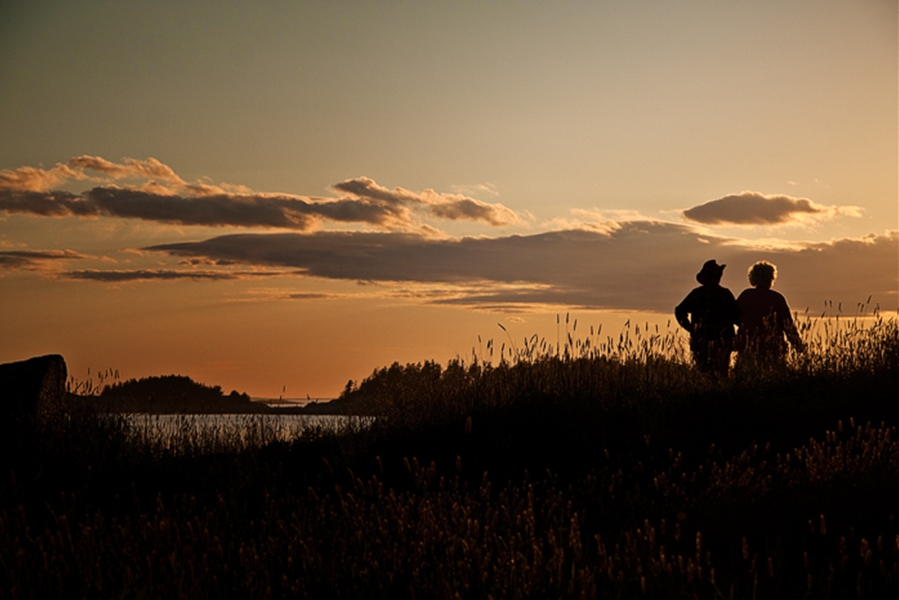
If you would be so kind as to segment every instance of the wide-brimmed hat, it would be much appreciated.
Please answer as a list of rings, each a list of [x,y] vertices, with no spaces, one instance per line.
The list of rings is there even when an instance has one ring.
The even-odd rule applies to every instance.
[[[721,265],[717,264],[715,260],[709,260],[704,263],[701,270],[696,276],[697,281],[702,284],[717,282],[721,279],[724,269],[726,265],[722,264]]]

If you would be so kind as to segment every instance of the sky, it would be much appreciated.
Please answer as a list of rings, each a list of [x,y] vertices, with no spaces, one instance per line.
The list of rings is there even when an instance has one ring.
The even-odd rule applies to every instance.
[[[858,314],[862,303],[895,316],[899,299],[899,12],[895,1],[476,2],[131,2],[11,0],[0,5],[0,363],[60,352],[77,380],[113,368],[123,379],[175,373],[259,397],[326,398],[388,364],[484,356],[487,340],[511,346],[534,334],[553,340],[560,329],[596,327],[615,336],[631,321],[670,327],[673,308],[690,291],[703,261],[726,263],[722,285],[740,293],[750,264],[765,259],[778,266],[776,286],[797,313]]]

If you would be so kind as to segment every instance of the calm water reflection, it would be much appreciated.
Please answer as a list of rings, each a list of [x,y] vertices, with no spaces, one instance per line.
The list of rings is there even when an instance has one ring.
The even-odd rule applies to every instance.
[[[250,444],[292,440],[311,430],[338,431],[362,429],[373,421],[373,417],[366,417],[335,415],[284,415],[262,414],[160,414],[133,413],[122,415],[131,426],[133,433],[150,441],[167,441],[190,440],[205,442],[235,440]]]

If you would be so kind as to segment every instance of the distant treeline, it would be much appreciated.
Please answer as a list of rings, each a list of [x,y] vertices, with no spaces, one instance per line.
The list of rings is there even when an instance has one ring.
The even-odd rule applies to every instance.
[[[371,384],[364,386],[362,393],[344,394],[341,398],[326,402],[314,402],[304,406],[269,406],[263,403],[251,401],[250,395],[233,390],[226,396],[220,386],[208,386],[181,375],[166,375],[127,380],[107,386],[97,395],[83,396],[82,400],[104,412],[119,413],[186,414],[220,413],[314,414],[373,414],[373,409],[368,393]]]
[[[208,386],[181,375],[166,375],[127,380],[105,387],[98,396],[91,397],[90,401],[100,404],[101,409],[110,412],[187,413],[244,413],[269,412],[267,407],[251,401],[249,395],[232,390],[226,397],[220,386]]]

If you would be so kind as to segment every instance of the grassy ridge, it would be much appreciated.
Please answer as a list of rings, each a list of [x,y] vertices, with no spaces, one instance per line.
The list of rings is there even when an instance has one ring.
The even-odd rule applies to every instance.
[[[344,394],[384,416],[371,427],[342,433],[313,432],[292,443],[240,441],[229,448],[192,439],[189,448],[168,453],[142,446],[124,421],[71,412],[47,424],[42,440],[6,462],[0,489],[0,597],[76,596],[253,598],[280,597],[550,598],[585,597],[894,597],[899,589],[899,439],[894,428],[899,424],[899,336],[895,319],[867,322],[804,322],[803,335],[811,348],[781,373],[738,372],[723,382],[698,377],[685,363],[677,336],[639,331],[600,343],[595,335],[560,346],[534,340],[499,351],[504,360],[396,365],[377,371]]]

